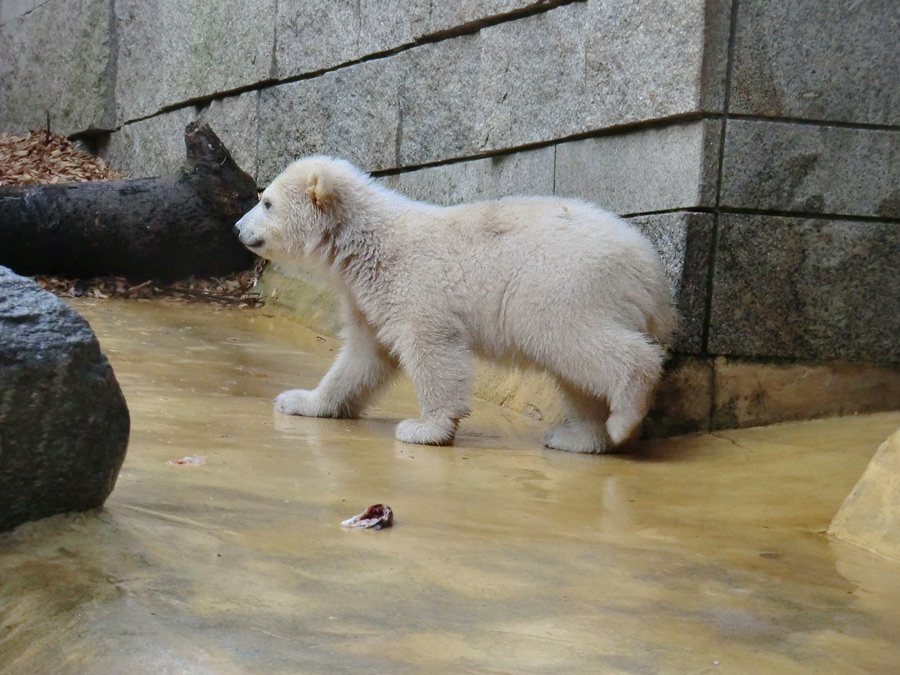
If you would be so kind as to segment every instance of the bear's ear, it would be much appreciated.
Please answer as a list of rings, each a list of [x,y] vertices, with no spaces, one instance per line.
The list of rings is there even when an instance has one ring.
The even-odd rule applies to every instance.
[[[315,168],[308,174],[307,183],[307,189],[312,205],[319,210],[324,211],[332,205],[336,196],[334,192],[332,178],[327,171],[320,168]]]

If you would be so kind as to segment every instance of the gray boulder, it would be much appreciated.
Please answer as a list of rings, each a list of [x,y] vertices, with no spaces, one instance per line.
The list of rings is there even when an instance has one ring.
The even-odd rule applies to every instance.
[[[11,529],[21,523],[63,512],[84,510],[101,506],[113,489],[126,452],[130,426],[128,408],[112,369],[88,323],[66,304],[31,281],[0,267],[0,531]]]

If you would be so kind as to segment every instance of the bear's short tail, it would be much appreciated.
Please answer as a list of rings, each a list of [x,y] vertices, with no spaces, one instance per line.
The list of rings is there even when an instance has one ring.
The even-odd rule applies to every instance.
[[[654,308],[654,311],[647,316],[647,332],[649,337],[656,343],[665,349],[668,349],[677,332],[679,317],[670,299],[668,297],[658,299]]]

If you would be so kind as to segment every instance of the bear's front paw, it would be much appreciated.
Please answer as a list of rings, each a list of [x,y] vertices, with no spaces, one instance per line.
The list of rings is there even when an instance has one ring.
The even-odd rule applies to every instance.
[[[395,435],[397,439],[405,443],[429,445],[451,445],[454,439],[457,422],[448,418],[424,418],[407,419],[400,422],[397,426]]]
[[[314,392],[307,390],[297,389],[283,392],[275,398],[274,405],[275,411],[286,414],[313,417],[330,416],[322,414],[322,407],[318,401]]]

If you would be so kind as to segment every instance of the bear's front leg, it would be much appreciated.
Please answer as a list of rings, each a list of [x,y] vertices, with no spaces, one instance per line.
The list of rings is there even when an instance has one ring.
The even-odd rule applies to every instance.
[[[406,443],[432,445],[451,445],[454,439],[459,420],[469,415],[467,405],[472,366],[472,354],[460,336],[442,336],[441,340],[430,336],[417,335],[399,345],[400,361],[412,379],[421,411],[420,418],[404,420],[398,424],[395,435],[398,440]]]
[[[349,418],[358,417],[374,395],[396,371],[396,364],[386,351],[379,345],[366,327],[352,324],[345,328],[342,334],[344,342],[333,365],[314,390],[299,389],[286,391],[275,398],[274,406],[276,411],[287,414],[314,417]]]

